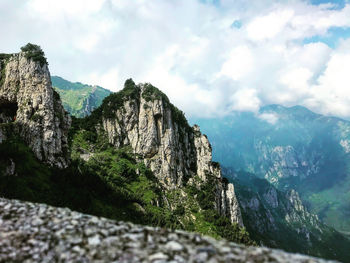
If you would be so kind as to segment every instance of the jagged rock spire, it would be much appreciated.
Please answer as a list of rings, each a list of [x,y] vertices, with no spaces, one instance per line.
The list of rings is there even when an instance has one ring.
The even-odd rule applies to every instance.
[[[0,121],[8,127],[11,126],[10,136],[13,132],[18,134],[32,149],[37,158],[51,165],[59,167],[66,167],[68,163],[67,155],[68,147],[68,130],[70,126],[70,118],[63,108],[59,96],[52,88],[48,66],[40,47],[34,45],[22,47],[22,52],[6,56],[1,58],[0,104],[1,114]],[[2,140],[7,136],[2,124]]]

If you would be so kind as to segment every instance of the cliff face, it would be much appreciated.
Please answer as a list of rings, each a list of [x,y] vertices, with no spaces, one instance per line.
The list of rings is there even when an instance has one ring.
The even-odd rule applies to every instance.
[[[165,189],[174,189],[189,184],[197,185],[213,179],[216,191],[215,196],[215,205],[220,214],[227,216],[233,222],[243,225],[237,200],[234,191],[234,186],[223,182],[219,165],[212,162],[212,149],[207,137],[201,133],[198,126],[190,127],[182,112],[181,112],[171,104],[166,96],[150,84],[135,85],[132,80],[128,80],[122,93],[112,95],[105,103],[102,113],[102,129],[106,134],[110,143],[117,147],[130,146],[139,159],[144,161],[145,165],[151,169]]]
[[[9,132],[18,134],[31,148],[38,159],[55,166],[60,167],[66,167],[68,163],[67,157],[68,145],[67,138],[70,125],[70,118],[63,108],[58,94],[55,93],[51,85],[50,74],[46,63],[36,61],[28,56],[29,51],[16,54],[9,55],[2,59],[0,64],[1,68],[0,97],[0,117],[2,138],[0,142],[6,138]],[[12,127],[10,132],[6,127]]]
[[[162,184],[167,187],[172,188],[182,185],[186,175],[191,177],[201,168],[197,167],[196,156],[196,148],[194,144],[194,134],[186,131],[190,127],[181,127],[178,123],[174,122],[170,107],[164,103],[163,99],[156,99],[152,101],[146,101],[142,95],[145,89],[143,85],[139,91],[138,97],[134,99],[125,101],[122,107],[116,111],[114,117],[108,118],[103,118],[103,129],[108,133],[109,142],[118,147],[130,145],[136,154],[138,154],[144,161],[146,165],[150,167]]]
[[[265,188],[261,193],[255,194],[249,197],[243,197],[239,199],[242,209],[249,219],[250,222],[257,233],[263,234],[270,234],[275,231],[276,232],[280,231],[282,221],[285,226],[289,226],[291,231],[297,232],[302,238],[308,242],[310,242],[310,235],[321,236],[323,224],[321,223],[316,215],[309,213],[303,204],[298,194],[295,190],[291,190],[284,194],[280,192],[271,185]]]

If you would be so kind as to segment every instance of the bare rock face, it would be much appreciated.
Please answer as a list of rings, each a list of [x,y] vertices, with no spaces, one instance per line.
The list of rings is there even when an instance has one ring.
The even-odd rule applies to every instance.
[[[190,127],[182,112],[169,102],[168,98],[156,88],[149,84],[135,85],[132,80],[127,80],[123,93],[129,94],[126,99],[115,97],[115,101],[119,101],[118,107],[115,106],[108,111],[108,116],[102,116],[102,128],[107,135],[109,142],[117,147],[131,146],[135,154],[150,168],[161,183],[167,189],[173,189],[181,187],[187,183],[194,184],[205,182],[210,178],[215,182],[216,190],[216,208],[220,213],[229,217],[231,221],[243,225],[238,204],[232,184],[223,183],[220,166],[212,161],[212,149],[207,137],[201,133],[198,126]]]
[[[13,126],[13,131],[19,135],[31,148],[38,159],[50,164],[61,168],[67,166],[68,162],[67,158],[68,144],[67,140],[70,123],[70,118],[63,108],[58,94],[55,93],[51,85],[50,75],[47,64],[35,61],[27,56],[27,52],[20,53],[11,55],[1,61],[0,104],[0,123]],[[0,133],[0,142],[7,137],[3,129]]]
[[[193,134],[186,133],[185,128],[180,126],[172,120],[172,114],[170,109],[162,100],[146,101],[142,96],[143,87],[141,88],[139,98],[134,100],[129,100],[125,101],[123,107],[115,112],[115,118],[103,118],[103,126],[108,135],[109,141],[117,147],[130,145],[134,151],[156,175],[162,184],[168,188],[174,188],[182,185],[186,174],[194,174],[196,170],[191,168],[196,167],[196,157],[195,148],[193,144]],[[180,132],[183,136],[180,139]]]
[[[286,195],[287,198],[290,202],[286,208],[288,212],[286,215],[286,220],[289,222],[298,222],[303,221],[301,220],[307,221],[313,226],[318,229],[322,232],[322,231],[319,225],[320,223],[318,216],[314,214],[311,214],[303,204],[298,193],[298,192],[293,189],[289,190]]]
[[[221,199],[217,199],[217,201],[221,201],[219,205],[217,205],[217,210],[219,210],[221,214],[226,216],[227,217],[233,222],[237,223],[239,226],[244,227],[243,221],[239,204],[235,193],[234,186],[231,182],[227,184],[218,184],[219,191],[217,192],[221,193]]]

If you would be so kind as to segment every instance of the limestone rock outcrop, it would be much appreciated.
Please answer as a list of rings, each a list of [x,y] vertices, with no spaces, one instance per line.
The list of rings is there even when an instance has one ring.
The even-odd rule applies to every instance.
[[[59,96],[53,89],[51,84],[50,75],[47,64],[33,59],[29,56],[27,56],[29,51],[16,54],[8,55],[0,60],[0,69],[1,73],[0,86],[0,111],[1,135],[0,142],[6,138],[6,131],[5,127],[11,127],[10,132],[18,134],[31,148],[38,159],[55,166],[62,168],[67,166],[68,162],[67,156],[68,146],[68,130],[70,126],[70,118],[62,106]]]
[[[303,204],[298,193],[294,189],[290,189],[286,194],[287,199],[290,201],[287,206],[286,211],[287,209],[288,213],[286,213],[286,220],[291,223],[294,222],[299,222],[303,220],[306,221],[314,227],[321,231],[322,232],[320,225],[320,222],[318,216],[309,212]]]
[[[213,180],[216,188],[216,198],[215,202],[216,208],[221,214],[229,217],[231,221],[243,225],[239,206],[234,191],[233,185],[223,181],[219,164],[212,162],[212,149],[207,137],[201,133],[198,126],[190,127],[182,112],[169,102],[168,98],[156,88],[149,84],[141,84],[137,85],[131,80],[127,80],[124,90],[118,94],[114,94],[106,101],[104,106],[112,105],[108,108],[104,108],[102,116],[102,129],[107,135],[109,142],[117,147],[130,146],[136,155],[150,168],[161,183],[167,189],[175,189],[188,183],[195,184],[198,180],[205,183],[208,179]]]

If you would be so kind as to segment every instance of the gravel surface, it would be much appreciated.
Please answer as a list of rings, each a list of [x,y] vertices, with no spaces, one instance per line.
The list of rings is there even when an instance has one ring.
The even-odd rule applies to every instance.
[[[173,231],[165,229],[134,225],[130,223],[120,222],[79,213],[68,209],[52,207],[47,205],[0,198],[0,262],[144,262],[211,262],[327,262],[323,260],[296,254],[290,254],[279,250],[257,247],[246,247],[225,241],[218,241],[208,237],[203,237],[197,234],[180,231]]]

